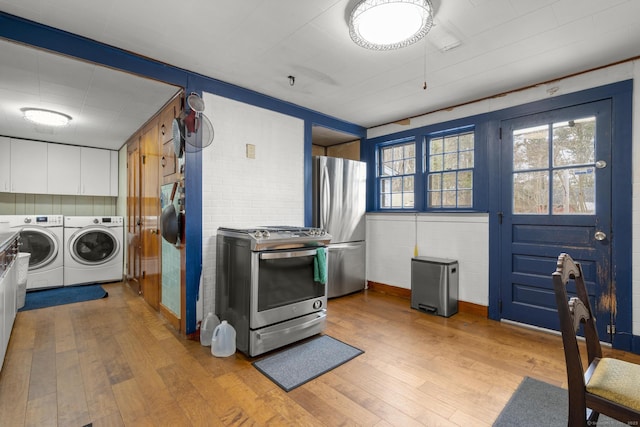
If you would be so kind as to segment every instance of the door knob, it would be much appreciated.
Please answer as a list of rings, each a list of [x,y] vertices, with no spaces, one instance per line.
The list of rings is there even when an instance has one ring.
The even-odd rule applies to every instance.
[[[594,235],[594,238],[599,241],[601,241],[605,240],[607,236],[606,233],[605,233],[601,231],[597,231]]]

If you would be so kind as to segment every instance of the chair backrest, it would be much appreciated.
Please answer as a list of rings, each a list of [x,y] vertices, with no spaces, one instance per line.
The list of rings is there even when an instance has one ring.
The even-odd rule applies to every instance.
[[[583,332],[586,343],[588,364],[592,363],[595,358],[602,358],[602,353],[598,333],[595,325],[595,321],[585,284],[581,265],[573,260],[569,254],[563,253],[558,257],[556,269],[552,276],[564,348],[568,380],[569,395],[574,394],[584,394],[585,387],[584,370],[577,338],[577,331],[581,323],[584,327]],[[567,291],[567,285],[571,280],[575,281],[576,297],[569,298]]]

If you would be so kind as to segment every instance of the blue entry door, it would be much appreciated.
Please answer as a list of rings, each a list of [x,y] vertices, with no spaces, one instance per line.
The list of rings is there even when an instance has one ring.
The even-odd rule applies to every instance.
[[[611,338],[607,331],[615,305],[615,291],[611,284],[611,102],[606,100],[513,119],[501,123],[502,145],[501,159],[503,172],[501,194],[501,273],[500,298],[501,318],[554,330],[559,330],[559,324],[551,276],[555,270],[558,255],[565,251],[582,264],[586,283],[596,317],[601,341],[611,342]],[[575,289],[570,287],[569,294],[575,295]]]

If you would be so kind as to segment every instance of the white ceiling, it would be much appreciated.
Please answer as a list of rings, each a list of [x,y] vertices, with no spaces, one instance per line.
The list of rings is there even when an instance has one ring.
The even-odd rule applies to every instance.
[[[0,124],[0,135],[99,148],[119,149],[134,132],[160,109],[180,89],[175,87],[137,76],[9,42],[0,39]],[[25,107],[42,108],[62,112],[72,117],[70,125],[62,127],[38,126],[23,119],[21,110]]]
[[[87,3],[76,0],[0,0],[0,10],[233,84],[366,127],[372,127],[573,74],[640,55],[640,0],[435,0],[435,25],[424,41],[400,50],[384,52],[370,51],[354,45],[349,36],[346,20],[355,0],[211,0],[155,1],[117,0]],[[109,70],[42,54],[24,53],[28,49],[0,42],[0,133],[15,132],[14,136],[33,137],[33,129],[21,129],[8,111],[25,106],[25,101],[69,108],[75,123],[60,142],[116,148],[137,128],[111,134],[113,128],[124,127],[136,112],[148,119],[177,89]],[[449,51],[445,48],[459,41],[459,46]],[[295,84],[290,86],[288,76],[295,76]],[[37,139],[54,140],[41,133]],[[428,89],[422,89],[426,77]]]

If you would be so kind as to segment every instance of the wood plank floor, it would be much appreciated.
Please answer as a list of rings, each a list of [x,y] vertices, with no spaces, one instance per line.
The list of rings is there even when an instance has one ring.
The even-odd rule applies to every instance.
[[[327,334],[364,350],[364,354],[287,394],[251,366],[251,360],[240,354],[227,358],[214,358],[207,347],[178,336],[169,324],[124,284],[103,285],[110,295],[105,299],[18,313],[0,380],[0,425],[7,426],[146,426],[356,426],[402,426],[425,425],[452,426],[490,426],[525,375],[566,387],[562,346],[560,337],[461,313],[449,318],[426,315],[410,309],[408,300],[369,291],[329,301]],[[640,356],[618,352],[628,359],[640,362]]]

